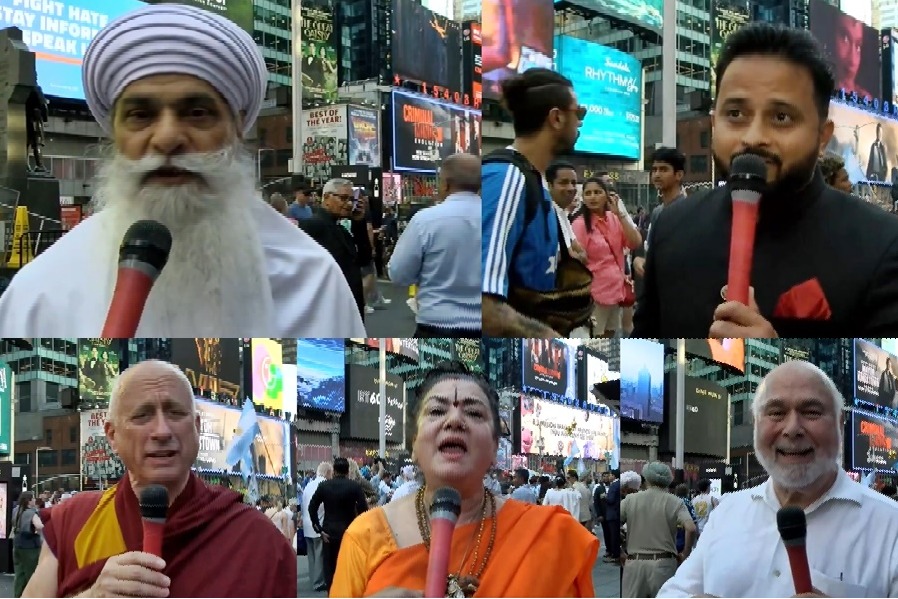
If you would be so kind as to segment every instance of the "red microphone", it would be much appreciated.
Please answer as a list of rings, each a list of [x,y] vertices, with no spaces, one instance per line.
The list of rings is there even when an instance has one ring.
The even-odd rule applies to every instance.
[[[459,517],[461,508],[461,498],[459,492],[453,488],[445,487],[436,490],[430,509],[430,522],[431,534],[429,556],[425,588],[425,597],[432,598],[446,597],[448,570],[452,539],[455,527]]]
[[[727,289],[727,300],[740,302],[746,305],[750,305],[750,286],[753,252],[759,205],[762,193],[766,188],[766,180],[767,168],[763,158],[755,154],[746,153],[738,156],[732,161],[730,177],[728,181],[732,200],[732,224]]]
[[[788,556],[796,594],[812,593],[813,589],[806,549],[806,520],[804,511],[800,508],[795,506],[787,506],[780,509],[777,514],[777,526],[787,552]]]
[[[157,485],[152,485],[143,489],[140,494],[140,506],[143,528],[143,552],[151,554],[161,558],[164,531],[169,501],[167,488]]]
[[[135,336],[150,290],[167,262],[172,244],[171,234],[165,226],[155,221],[143,220],[135,223],[128,229],[120,247],[117,281],[102,333],[103,338],[130,338]]]

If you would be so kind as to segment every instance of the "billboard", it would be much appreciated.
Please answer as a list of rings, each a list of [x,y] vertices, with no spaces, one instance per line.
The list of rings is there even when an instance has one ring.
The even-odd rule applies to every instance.
[[[854,339],[855,396],[856,402],[862,405],[881,406],[892,409],[898,408],[898,358],[894,355],[870,342],[860,339]]]
[[[663,25],[663,0],[578,0],[571,3],[598,13],[620,19],[647,29],[660,33]],[[555,0],[555,4],[566,4],[570,0]]]
[[[747,0],[717,0],[711,4],[711,47],[710,54],[711,76],[711,88],[712,99],[716,94],[716,67],[719,55],[723,45],[729,35],[743,26],[750,21],[750,11]]]
[[[297,377],[296,381],[297,407],[308,408],[341,413],[345,411],[345,372],[344,339],[297,339]]]
[[[254,23],[253,0],[144,0],[148,4],[160,4],[171,3],[182,4],[197,7],[224,17],[228,19],[252,35],[254,31]]]
[[[729,404],[729,393],[725,388],[713,382],[694,377],[685,376],[684,452],[688,453],[725,457],[727,448]],[[660,430],[659,449],[668,452],[675,452],[676,412],[676,373],[671,373],[666,376],[665,393],[665,421]]]
[[[200,420],[199,452],[193,467],[200,469],[213,470],[240,471],[240,463],[232,467],[228,466],[226,460],[227,454],[238,427],[238,422],[241,416],[241,410],[197,398],[196,407]],[[279,477],[290,474],[290,441],[288,425],[285,421],[258,415],[260,434],[255,437],[253,445],[254,469],[257,475]]]
[[[532,67],[552,68],[554,27],[555,20],[553,0],[482,0],[482,47],[483,83],[485,87],[485,98],[500,99],[500,82],[508,77],[522,73]]]
[[[171,342],[172,362],[180,367],[187,376],[195,390],[202,394],[207,390],[211,392],[214,400],[221,395],[237,399],[243,397],[240,386],[241,375],[240,366],[239,340],[235,338],[173,338]]]
[[[555,42],[556,70],[572,81],[581,106],[587,107],[587,115],[580,129],[580,134],[574,149],[579,152],[616,156],[636,161],[642,157],[643,69],[640,61],[626,53],[598,44],[567,36],[557,36]]]
[[[353,166],[361,166],[379,167],[381,163],[381,154],[379,128],[379,111],[373,108],[365,108],[357,106],[348,106],[347,110],[348,132],[348,165]]]
[[[583,348],[577,353],[580,358],[577,367],[577,371],[582,381],[580,395],[581,401],[591,405],[599,405],[600,401],[592,393],[594,386],[599,385],[601,394],[603,384],[615,381],[619,381],[621,376],[619,372],[612,371],[607,360],[589,348]],[[607,397],[606,400],[612,400],[618,398]]]
[[[13,406],[12,402],[13,376],[13,372],[9,364],[4,361],[0,361],[0,455],[9,455],[12,441],[12,424]]]
[[[113,2],[102,0],[69,0],[49,2],[28,2],[21,0],[0,0],[0,28],[17,27],[22,30],[23,41],[31,52],[35,52],[37,82],[45,95],[84,100],[81,69],[84,54],[91,40],[111,21],[124,14],[145,6],[143,2],[136,0],[124,0]]]
[[[685,348],[687,355],[692,355],[716,362],[721,365],[725,365],[744,373],[745,365],[745,347],[743,339],[700,339],[693,338],[685,340]],[[668,339],[666,344],[676,351],[678,339]]]
[[[839,8],[846,14],[860,21],[869,26],[873,25],[873,0],[839,0]]]
[[[472,106],[478,110],[482,107],[482,39],[481,24],[474,22],[467,22],[463,24],[462,39],[462,50],[463,104]]]
[[[664,348],[662,344],[644,339],[622,338],[620,344],[621,416],[651,423],[662,423],[664,414]]]
[[[856,93],[859,98],[881,99],[881,88],[880,46],[879,33],[859,20],[844,13],[824,0],[809,0],[809,29],[823,46],[832,67],[837,90],[845,90],[847,94]]]
[[[867,469],[890,470],[898,470],[898,426],[895,422],[852,411],[852,468],[856,470]]]
[[[419,360],[419,354],[418,339],[412,338],[384,338],[385,348],[385,352],[404,356],[415,361]],[[357,343],[376,350],[379,349],[381,339],[377,338],[368,338],[364,339],[358,338],[350,338],[351,342]]]
[[[108,401],[114,381],[119,373],[119,340],[108,338],[85,338],[78,340],[78,359],[79,395],[82,401],[88,402],[95,401]]]
[[[522,339],[523,387],[572,399],[577,399],[576,380],[575,374],[576,366],[576,349],[559,339]]]
[[[898,104],[898,40],[896,40],[897,31],[892,29],[886,29],[881,32],[882,87],[882,91],[883,99],[893,105]]]
[[[338,96],[337,49],[334,22],[334,15],[331,9],[323,6],[310,6],[307,1],[301,4],[301,54],[294,57],[294,65],[300,65],[302,77],[302,95],[304,100],[322,100],[328,103],[336,101]]]
[[[91,409],[82,411],[80,415],[81,471],[82,476],[99,482],[115,482],[124,475],[125,469],[119,457],[114,452],[106,436],[105,427],[108,411],[104,409]]]
[[[292,415],[296,415],[298,410],[298,369],[296,364],[281,364],[281,371],[284,383],[284,388],[282,398],[283,411],[287,414]]]
[[[553,456],[605,460],[610,460],[615,451],[615,418],[580,409],[573,408],[525,395],[521,397],[521,452]]]
[[[393,171],[435,172],[443,159],[455,153],[470,153],[479,155],[481,146],[481,123],[479,111],[429,99],[422,96],[396,91],[392,92],[393,119]]]
[[[461,65],[461,24],[435,13],[414,0],[393,0],[393,10],[392,21],[394,33],[392,37],[392,56],[394,76],[402,80],[414,81],[422,84],[422,92],[431,93],[432,88],[439,88],[439,96],[449,100],[460,100],[462,88]]]
[[[278,341],[266,338],[252,338],[251,343],[251,384],[252,400],[255,405],[275,410],[283,410],[283,377],[280,368],[282,364],[282,346]]]
[[[898,181],[898,122],[892,118],[840,102],[831,101],[829,117],[835,124],[833,136],[825,149],[842,157],[850,180],[854,182],[884,182],[894,184]]]
[[[401,377],[391,373],[386,374],[386,421],[380,424],[380,384],[379,369],[365,366],[348,365],[348,386],[346,412],[341,420],[345,436],[357,439],[377,440],[380,436],[380,430],[384,429],[387,442],[404,444],[406,393],[405,383]]]
[[[331,105],[302,111],[303,123],[303,167],[305,176],[312,179],[327,180],[330,176],[331,167],[335,165],[347,165],[347,105]]]

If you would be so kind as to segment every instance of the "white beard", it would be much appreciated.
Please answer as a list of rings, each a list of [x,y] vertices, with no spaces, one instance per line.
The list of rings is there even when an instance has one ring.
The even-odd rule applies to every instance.
[[[833,456],[821,455],[816,455],[814,461],[807,464],[781,464],[776,462],[774,449],[766,447],[760,447],[757,428],[754,434],[754,444],[755,456],[758,462],[768,474],[773,482],[785,489],[792,491],[799,491],[811,486],[822,477],[841,469],[838,448]],[[839,438],[840,447],[842,442],[842,437],[840,433]]]
[[[97,241],[116,257],[117,248],[129,227],[138,220],[155,220],[169,228],[173,241],[168,261],[155,284],[146,305],[142,322],[185,331],[183,335],[240,336],[235,329],[245,327],[247,322],[262,323],[267,327],[273,316],[271,293],[260,236],[251,212],[251,202],[260,201],[254,185],[254,163],[236,147],[218,152],[169,157],[154,154],[133,162],[118,154],[100,168],[95,204],[105,223],[106,238]],[[206,183],[192,182],[177,186],[143,185],[143,176],[167,164],[199,174]],[[113,260],[108,271],[112,289],[117,273],[117,260]]]

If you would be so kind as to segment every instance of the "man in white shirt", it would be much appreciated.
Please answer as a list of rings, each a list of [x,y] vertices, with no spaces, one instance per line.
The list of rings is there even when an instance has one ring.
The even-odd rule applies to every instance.
[[[555,488],[551,489],[547,491],[543,500],[543,505],[557,505],[562,507],[576,519],[579,517],[579,494],[566,487],[566,479],[560,476],[555,479]]]
[[[726,495],[709,518],[696,549],[658,593],[658,597],[714,596],[721,597],[787,597],[795,594],[788,557],[777,529],[776,513],[785,504],[804,508],[807,521],[807,555],[815,596],[850,597],[898,597],[898,552],[893,550],[898,533],[898,504],[852,480],[839,466],[844,420],[844,399],[830,378],[819,368],[807,362],[795,360],[778,366],[764,378],[753,400],[755,455],[770,477],[763,485]]]
[[[399,486],[392,494],[390,500],[391,502],[408,495],[414,494],[420,488],[421,484],[418,480],[418,475],[415,466],[409,464],[403,467],[399,472],[403,482]]]
[[[697,486],[699,493],[692,501],[693,506],[697,517],[697,530],[699,537],[708,520],[713,509],[717,507],[719,500],[710,493],[711,485],[711,481],[706,479],[699,481]]]
[[[333,477],[333,465],[328,462],[321,462],[317,468],[316,477],[310,481],[303,490],[302,497],[302,530],[306,540],[310,582],[314,591],[326,591],[327,587],[324,574],[323,551],[323,542],[319,533],[314,530],[309,511],[310,502],[320,484]],[[323,504],[319,509],[319,522],[324,522],[324,509]]]
[[[529,472],[523,468],[519,468],[514,471],[513,480],[514,489],[511,494],[511,498],[525,503],[538,504],[538,495],[528,483],[528,478]]]

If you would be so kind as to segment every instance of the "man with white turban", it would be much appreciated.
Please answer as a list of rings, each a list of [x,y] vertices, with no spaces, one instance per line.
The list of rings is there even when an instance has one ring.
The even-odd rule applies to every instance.
[[[140,220],[155,220],[168,228],[173,239],[169,259],[148,298],[136,336],[155,337],[364,337],[364,327],[348,285],[330,254],[263,201],[255,187],[254,162],[242,143],[258,117],[269,77],[263,57],[250,35],[224,17],[194,7],[172,4],[145,6],[110,23],[91,41],[83,60],[83,84],[90,111],[113,142],[114,155],[100,168],[95,198],[96,212],[18,272],[0,299],[0,333],[10,337],[94,337],[100,335],[116,282],[119,245],[130,226]]]

